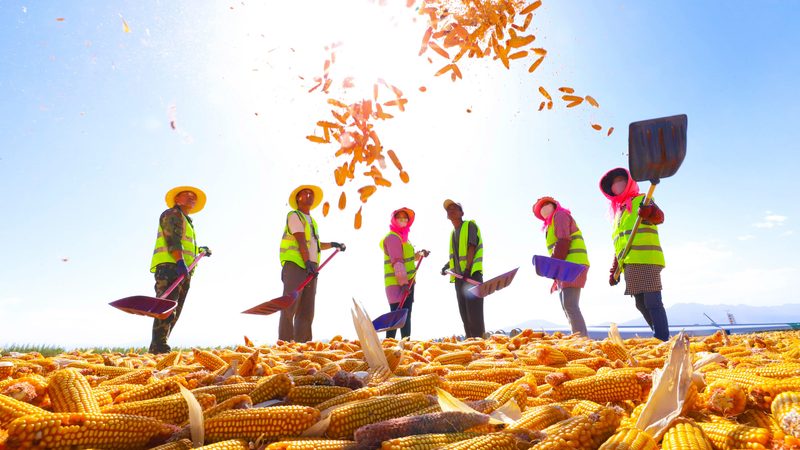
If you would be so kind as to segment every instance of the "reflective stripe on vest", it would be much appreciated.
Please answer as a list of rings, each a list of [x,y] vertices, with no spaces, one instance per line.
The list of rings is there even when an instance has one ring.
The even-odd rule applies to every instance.
[[[195,235],[193,227],[184,214],[182,214],[184,225],[184,232],[181,238],[182,257],[188,268],[193,262],[197,254],[197,249]],[[172,256],[168,249],[161,225],[159,225],[156,242],[151,261],[151,267],[150,271],[154,273],[157,265],[164,263],[176,263],[176,261]]]
[[[482,272],[483,250],[482,240],[480,230],[474,221],[464,221],[461,226],[458,237],[458,255],[454,255],[453,239],[455,235],[455,230],[451,233],[450,244],[450,255],[449,266],[450,270],[454,270],[457,256],[459,270],[455,272],[463,274],[467,261],[469,225],[470,223],[475,226],[478,239],[478,244],[473,258],[472,273],[466,275],[470,276],[476,272]],[[451,276],[450,281],[455,283],[455,277]]]
[[[380,246],[384,253],[384,281],[386,287],[398,285],[398,283],[393,266],[386,250],[384,243],[387,238],[392,235],[396,236],[401,239],[398,233],[390,232],[380,241]],[[404,243],[402,243],[403,259],[404,266],[407,273],[407,279],[410,280],[414,275],[416,270],[415,261],[415,252],[412,244],[408,240]]]
[[[665,266],[665,261],[656,226],[641,223],[634,238],[633,243],[629,252],[620,263],[624,269],[624,264],[649,264]],[[643,194],[633,198],[631,212],[624,208],[616,217],[616,227],[612,235],[614,242],[615,252],[618,258],[624,250],[638,216],[638,210],[644,198]]]
[[[301,222],[304,226],[306,243],[310,242],[312,234],[316,238],[318,250],[317,253],[317,263],[319,263],[319,255],[320,257],[319,244],[318,229],[316,221],[311,217],[311,224],[306,221],[305,216],[300,210],[295,210],[287,213],[286,224],[280,246],[280,261],[282,266],[288,261],[294,263],[303,269],[307,268],[305,262],[299,249],[299,245],[297,240],[289,230],[288,221],[292,214],[297,214]]]
[[[567,254],[566,261],[589,266],[589,262],[588,255],[584,240],[580,229],[579,229],[570,235],[570,246]],[[552,254],[558,239],[556,238],[554,221],[551,221],[547,229],[546,236],[546,242],[548,250]]]

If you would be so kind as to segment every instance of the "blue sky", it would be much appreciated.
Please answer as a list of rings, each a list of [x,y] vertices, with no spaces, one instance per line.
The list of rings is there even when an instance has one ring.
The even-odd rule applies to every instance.
[[[321,71],[325,45],[343,40],[332,76],[356,76],[357,89],[370,89],[374,77],[381,76],[407,93],[407,111],[378,125],[382,142],[396,151],[412,178],[406,186],[389,170],[394,187],[380,190],[364,205],[364,227],[356,232],[352,225],[360,182],[347,185],[348,209],[318,217],[322,239],[346,242],[349,248],[325,269],[319,282],[314,337],[354,336],[349,311],[352,296],[363,302],[373,318],[386,310],[379,242],[388,229],[389,212],[406,205],[418,212],[410,240],[434,253],[422,266],[415,305],[413,337],[428,338],[462,332],[453,289],[437,272],[446,259],[450,227],[441,205],[444,198],[455,198],[482,228],[488,277],[521,266],[514,285],[486,299],[486,329],[506,328],[532,318],[565,323],[558,301],[530,264],[532,254],[544,254],[544,236],[529,209],[537,197],[550,194],[571,209],[586,237],[592,268],[580,302],[588,324],[628,320],[639,315],[621,286],[610,288],[605,281],[612,254],[607,206],[596,185],[605,170],[627,164],[627,125],[632,121],[681,113],[689,115],[688,155],[679,173],[661,183],[655,195],[667,218],[660,232],[668,266],[664,273],[665,305],[685,302],[778,305],[799,300],[793,282],[799,275],[796,201],[800,105],[797,1],[729,2],[544,1],[531,26],[549,56],[533,76],[522,63],[506,71],[498,62],[469,60],[460,65],[465,79],[455,83],[431,76],[444,62],[430,65],[416,54],[425,25],[404,7],[376,5],[367,0],[318,0],[264,5],[245,2],[117,2],[113,3],[3,2],[0,6],[0,234],[5,253],[0,266],[0,345],[17,342],[62,345],[146,345],[151,321],[106,306],[116,298],[153,292],[148,266],[165,191],[176,185],[195,184],[208,192],[207,208],[195,216],[199,241],[215,251],[197,270],[184,313],[170,341],[178,345],[224,345],[240,342],[244,333],[257,342],[274,342],[278,318],[239,315],[240,311],[281,294],[278,248],[291,189],[302,183],[320,184],[333,204],[340,193],[332,178],[335,148],[309,143],[305,138],[328,113],[324,95],[307,92]],[[602,107],[537,112],[540,84],[554,93],[560,85],[596,97]],[[616,127],[610,138],[589,128],[591,122]]]

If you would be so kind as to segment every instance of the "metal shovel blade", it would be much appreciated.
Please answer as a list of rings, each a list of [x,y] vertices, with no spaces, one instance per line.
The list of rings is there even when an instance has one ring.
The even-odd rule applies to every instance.
[[[177,302],[173,300],[147,296],[131,296],[114,301],[109,303],[109,305],[128,313],[156,318],[163,320],[170,316],[177,306]]]
[[[504,288],[511,284],[519,268],[517,268],[493,278],[479,285],[470,288],[469,292],[478,297],[483,298],[494,293],[495,292]]]
[[[288,294],[263,303],[242,312],[244,314],[265,315],[269,315],[291,306],[295,300],[294,296]]]
[[[688,119],[686,114],[679,115],[634,122],[629,125],[629,169],[635,181],[650,181],[654,184],[658,183],[661,178],[665,178],[675,174],[686,156]]]
[[[382,315],[373,320],[372,322],[376,332],[381,332],[399,329],[405,325],[408,314],[408,309],[402,308]]]
[[[533,260],[533,265],[535,266],[537,275],[559,281],[572,282],[588,268],[586,266],[550,257],[539,255],[534,255]]]

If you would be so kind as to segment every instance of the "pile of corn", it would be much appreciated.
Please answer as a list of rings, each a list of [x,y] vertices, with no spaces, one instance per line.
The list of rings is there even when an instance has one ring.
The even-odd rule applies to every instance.
[[[204,448],[235,449],[265,448],[270,449],[588,449],[800,449],[800,331],[731,336],[718,335],[691,339],[690,347],[695,361],[713,352],[725,357],[700,369],[680,416],[655,438],[635,426],[652,385],[652,372],[663,366],[672,344],[650,339],[592,341],[572,336],[548,335],[527,330],[513,337],[493,336],[484,340],[407,341],[383,340],[389,370],[370,371],[358,342],[335,337],[329,343],[279,343],[269,347],[241,346],[235,349],[177,352],[163,355],[68,353],[46,359],[37,353],[4,355],[0,360],[0,449],[36,448],[183,449],[193,448],[188,405],[181,393],[181,386],[191,391],[203,410]],[[472,407],[470,411],[441,410],[443,391]],[[494,420],[500,408],[507,420]]]

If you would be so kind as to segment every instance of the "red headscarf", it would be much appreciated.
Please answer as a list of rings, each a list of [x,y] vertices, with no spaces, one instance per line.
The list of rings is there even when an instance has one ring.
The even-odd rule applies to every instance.
[[[406,207],[401,208],[396,210],[392,213],[390,223],[390,231],[397,233],[400,237],[403,243],[407,242],[410,228],[414,221],[415,217],[414,211]],[[401,211],[407,212],[409,219],[405,227],[400,226],[395,217]]]
[[[571,215],[571,211],[567,209],[562,207],[559,202],[552,197],[546,196],[537,200],[532,209],[535,216],[544,222],[542,230],[546,230],[552,222],[555,215],[558,211],[563,211]],[[555,208],[553,212],[549,217],[545,218],[541,215],[541,209],[546,203],[551,203],[555,205]]]
[[[616,168],[607,172],[601,179],[599,185],[600,189],[603,194],[610,202],[610,209],[613,217],[624,208],[631,212],[632,210],[632,200],[640,194],[638,185],[626,168]],[[612,181],[618,176],[623,176],[627,177],[627,184],[623,192],[618,195],[614,195],[611,189]]]

